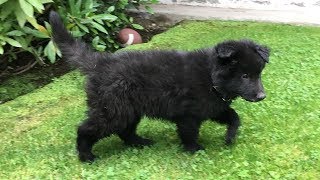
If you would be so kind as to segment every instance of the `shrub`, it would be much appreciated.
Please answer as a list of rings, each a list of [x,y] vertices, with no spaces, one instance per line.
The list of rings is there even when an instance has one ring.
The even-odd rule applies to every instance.
[[[74,36],[78,37],[82,37],[87,41],[92,43],[93,47],[99,51],[113,51],[121,47],[115,39],[117,31],[126,26],[130,26],[137,29],[142,29],[142,26],[133,23],[133,18],[126,15],[127,8],[137,7],[140,5],[145,5],[147,10],[152,11],[146,4],[158,2],[155,0],[111,0],[107,1],[101,0],[0,0],[0,52],[1,56],[0,64],[0,68],[5,69],[10,63],[16,59],[18,54],[27,52],[33,55],[35,59],[30,62],[26,68],[29,68],[37,63],[44,64],[48,61],[52,63],[56,62],[57,56],[61,56],[59,51],[51,40],[51,29],[47,19],[49,11],[53,9],[58,11],[62,16],[67,28],[71,31]]]

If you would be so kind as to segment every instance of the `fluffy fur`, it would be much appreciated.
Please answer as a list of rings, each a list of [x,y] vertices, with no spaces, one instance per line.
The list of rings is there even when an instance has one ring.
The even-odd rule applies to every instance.
[[[197,142],[200,127],[203,120],[210,119],[227,125],[225,140],[228,145],[234,141],[240,122],[237,113],[230,106],[232,100],[240,96],[246,100],[256,102],[266,98],[260,77],[266,62],[268,62],[269,52],[268,48],[257,44],[250,40],[228,41],[220,43],[213,47],[189,52],[183,51],[136,51],[112,53],[100,53],[92,51],[86,44],[73,38],[66,30],[57,13],[51,11],[50,18],[54,40],[62,52],[63,57],[67,59],[70,64],[79,68],[87,77],[87,83],[86,90],[87,94],[88,118],[78,127],[77,147],[80,161],[93,161],[95,157],[92,153],[92,147],[98,140],[116,133],[126,144],[134,146],[141,146],[153,144],[151,140],[143,138],[136,134],[136,129],[141,117],[145,115],[152,118],[159,118],[169,120],[176,124],[178,133],[185,150],[192,152],[203,149]]]

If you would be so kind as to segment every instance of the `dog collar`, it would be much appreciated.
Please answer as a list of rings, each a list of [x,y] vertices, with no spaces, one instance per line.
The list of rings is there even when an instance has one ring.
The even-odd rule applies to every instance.
[[[219,92],[217,88],[219,87],[217,86],[212,86],[212,87],[215,91],[216,93],[223,101],[227,102],[231,102],[231,99],[224,96],[223,95],[223,94]]]

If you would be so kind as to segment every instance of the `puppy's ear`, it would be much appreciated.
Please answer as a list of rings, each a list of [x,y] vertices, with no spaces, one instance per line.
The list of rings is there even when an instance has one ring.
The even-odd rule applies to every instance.
[[[237,64],[237,62],[234,57],[236,55],[236,51],[234,47],[226,45],[218,45],[220,46],[216,47],[216,52],[219,60],[218,61],[220,64],[225,65],[233,65]]]
[[[230,58],[236,53],[235,49],[231,46],[223,45],[221,45],[217,47],[216,50],[217,54],[219,58],[224,59]]]
[[[256,47],[256,51],[265,62],[267,63],[269,62],[270,50],[267,46],[263,46],[257,45]]]

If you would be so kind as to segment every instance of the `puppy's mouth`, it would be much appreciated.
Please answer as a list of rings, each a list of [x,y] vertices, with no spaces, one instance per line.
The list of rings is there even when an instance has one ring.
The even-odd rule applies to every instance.
[[[249,97],[241,96],[243,99],[249,102],[258,102],[263,100],[263,98],[264,100],[266,96],[264,94],[263,96]]]
[[[262,99],[252,98],[246,98],[242,97],[243,99],[249,102],[257,102],[262,101]]]

